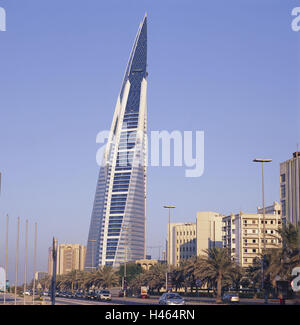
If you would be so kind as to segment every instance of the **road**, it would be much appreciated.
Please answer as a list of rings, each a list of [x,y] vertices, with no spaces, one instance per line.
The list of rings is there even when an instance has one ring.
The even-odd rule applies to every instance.
[[[158,297],[152,297],[148,299],[132,298],[126,298],[112,297],[112,300],[108,302],[102,301],[97,301],[81,299],[56,297],[56,305],[158,305]],[[215,305],[215,298],[198,298],[194,300],[186,299],[186,305]],[[249,299],[241,298],[240,301],[240,305],[264,305],[264,299]],[[269,305],[279,305],[279,301],[271,299],[269,301]],[[50,302],[50,298],[48,297],[44,300],[46,300],[48,305]]]
[[[131,297],[127,298],[112,296],[112,301],[98,301],[82,299],[56,297],[56,305],[158,305],[158,297],[151,297],[148,299],[143,299]],[[215,298],[210,298],[204,297],[202,298],[186,298],[185,300],[187,305],[215,305]],[[264,299],[251,299],[241,298],[239,305],[264,305]],[[6,304],[10,305],[14,304],[14,294],[6,294]],[[275,299],[269,299],[269,305],[279,305],[279,300]],[[17,296],[17,305],[24,304],[24,298]],[[51,305],[50,297],[44,297],[44,304]],[[32,297],[26,297],[26,304],[31,306],[32,302]],[[4,304],[3,293],[0,296],[0,305]],[[292,301],[287,300],[286,304],[292,304]],[[41,302],[37,302],[34,304],[41,304]]]

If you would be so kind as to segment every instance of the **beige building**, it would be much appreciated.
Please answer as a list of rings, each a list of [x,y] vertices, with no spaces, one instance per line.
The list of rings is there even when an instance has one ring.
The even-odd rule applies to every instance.
[[[190,258],[190,257],[203,254],[203,250],[213,247],[222,247],[222,218],[223,216],[215,212],[197,212],[196,223],[170,223],[170,254],[167,254],[169,264],[178,266],[182,260]]]
[[[148,270],[153,266],[158,263],[158,261],[153,259],[144,259],[140,260],[136,260],[135,262],[136,264],[140,264],[141,266],[144,270]]]
[[[215,212],[207,211],[209,212],[198,212],[197,215],[196,227],[197,231],[196,237],[197,239],[197,255],[202,255],[204,250],[215,247],[222,247],[223,244],[222,239],[222,225],[223,225],[222,221],[223,215]]]
[[[263,214],[246,214],[241,212],[238,214],[232,214],[223,218],[223,246],[229,249],[232,257],[240,266],[245,267],[252,265],[254,259],[260,255],[263,251],[264,242],[263,225]],[[278,234],[276,230],[281,226],[281,213],[278,213],[279,210],[275,210],[275,213],[265,214],[265,239],[266,249],[280,247],[280,243]],[[268,207],[269,212],[272,207]]]
[[[196,255],[196,223],[170,223],[170,254],[167,254],[168,264],[173,265],[180,265],[180,260],[189,258],[192,256]],[[168,236],[169,239],[169,233]]]
[[[57,275],[62,275],[70,272],[74,270],[84,270],[84,266],[86,251],[86,247],[82,245],[78,244],[59,244],[57,251],[57,267],[56,269]],[[53,271],[52,247],[49,248],[48,267],[48,271],[49,275],[52,275]]]
[[[269,206],[265,207],[265,214],[270,214],[277,215],[275,214],[282,216],[282,209],[281,204],[275,201],[271,206]],[[257,209],[257,213],[259,214],[263,214],[263,208],[258,207]]]

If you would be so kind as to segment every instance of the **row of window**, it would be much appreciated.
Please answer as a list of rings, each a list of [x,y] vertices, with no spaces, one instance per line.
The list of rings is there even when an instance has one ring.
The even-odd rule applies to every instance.
[[[178,235],[183,236],[181,235],[185,236],[188,235],[186,236],[191,235],[191,236],[194,235],[195,236],[196,235],[196,231],[188,231],[178,232],[177,230],[177,236],[180,236]]]

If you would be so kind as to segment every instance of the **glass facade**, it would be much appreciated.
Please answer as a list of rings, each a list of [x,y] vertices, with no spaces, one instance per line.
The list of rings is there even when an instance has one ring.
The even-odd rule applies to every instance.
[[[88,238],[85,269],[93,269],[101,265],[109,265],[116,266],[125,261],[141,259],[145,257],[146,185],[146,168],[145,163],[147,147],[146,140],[147,110],[146,106],[147,72],[147,17],[145,16],[139,28],[126,70],[116,107],[111,130],[98,179]]]

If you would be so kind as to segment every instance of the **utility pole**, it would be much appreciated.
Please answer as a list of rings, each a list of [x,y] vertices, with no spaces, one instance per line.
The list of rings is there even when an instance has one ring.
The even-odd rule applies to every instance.
[[[166,276],[166,291],[168,291],[168,276],[170,272],[171,254],[170,256],[171,251],[170,234],[170,225],[171,209],[177,208],[174,206],[168,205],[170,206],[165,206],[163,207],[169,210],[168,221],[168,247],[167,258],[167,262],[168,270]]]
[[[33,277],[33,300],[32,302],[34,306],[35,300],[35,283],[36,267],[36,259],[37,243],[37,223],[35,223],[35,227],[34,244],[34,254]]]
[[[126,280],[127,274],[127,265],[126,267],[127,259],[127,254],[128,236],[128,231],[129,227],[127,226],[122,226],[122,228],[125,232],[124,239],[124,271],[123,288],[124,291],[123,294],[125,298],[127,295],[127,278]]]
[[[14,292],[15,305],[17,304],[16,299],[17,301],[17,294],[18,276],[18,271],[19,253],[19,233],[20,221],[20,217],[18,217],[17,226],[17,233],[16,250],[16,261],[15,278],[15,294]]]
[[[24,298],[24,306],[26,303],[26,294],[25,296],[27,281],[27,267],[28,249],[28,220],[26,220],[25,233],[25,259],[24,276],[24,294],[23,292]]]
[[[5,280],[4,297],[4,304],[6,304],[6,293],[7,287],[6,289],[7,285],[7,263],[8,247],[8,229],[9,217],[7,214],[6,219],[6,236],[5,253]]]
[[[262,167],[262,193],[263,213],[263,253],[262,272],[262,285],[264,289],[265,295],[265,304],[269,303],[268,302],[268,291],[266,287],[265,270],[266,257],[265,253],[266,249],[266,239],[265,232],[266,234],[265,225],[265,203],[264,184],[264,163],[271,162],[272,162],[272,159],[254,159],[253,162],[257,162],[261,163]]]
[[[57,241],[54,237],[53,240],[52,251],[53,267],[53,271],[51,285],[51,299],[52,305],[55,305],[56,284],[56,275],[57,257]]]

